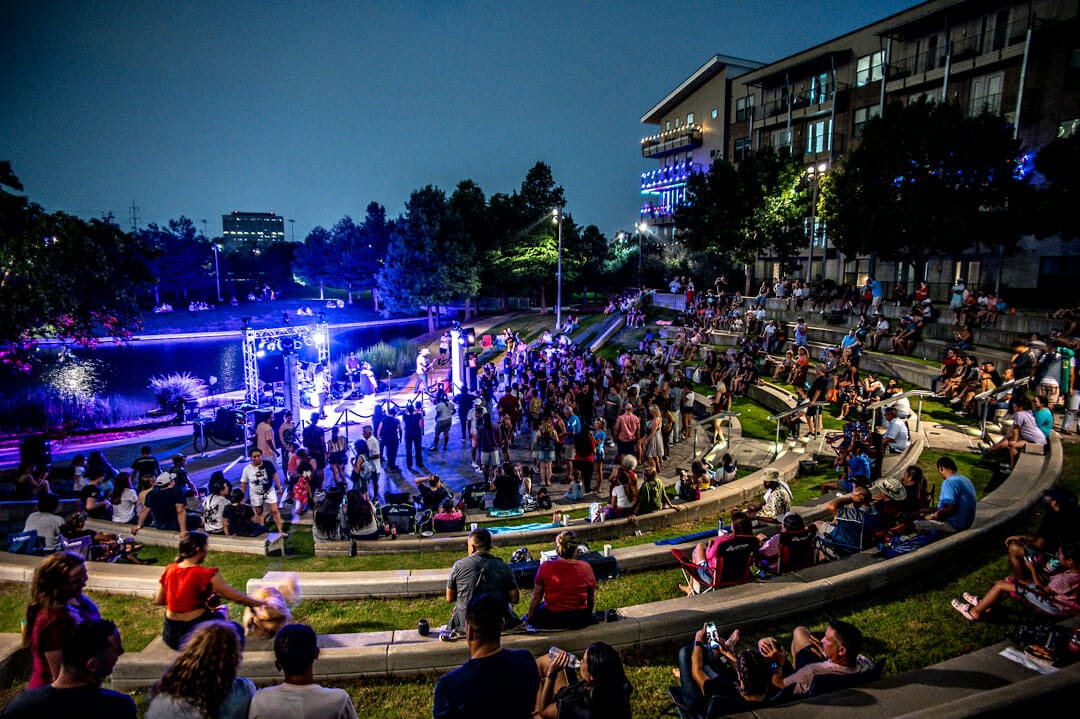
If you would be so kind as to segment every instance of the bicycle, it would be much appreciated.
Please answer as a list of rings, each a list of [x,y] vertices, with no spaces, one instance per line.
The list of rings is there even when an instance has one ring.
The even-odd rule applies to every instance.
[[[245,431],[243,414],[232,409],[223,407],[218,409],[216,415],[213,419],[208,419],[201,416],[197,417],[193,424],[193,445],[196,452],[204,452],[208,447],[212,443],[220,447],[227,447],[244,442]]]

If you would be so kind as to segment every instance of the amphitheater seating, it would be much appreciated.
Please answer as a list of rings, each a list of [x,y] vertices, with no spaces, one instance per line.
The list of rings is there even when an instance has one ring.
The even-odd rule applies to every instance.
[[[216,534],[211,535],[211,549],[248,554],[268,555],[275,552],[285,557],[287,535],[279,532],[269,532],[256,537],[229,536]],[[180,537],[179,532],[158,529],[146,526],[139,530],[137,536],[139,542],[151,546],[162,546],[174,548],[178,546]],[[99,519],[86,519],[85,528],[96,531],[118,533],[122,538],[135,536],[130,533],[132,526]]]

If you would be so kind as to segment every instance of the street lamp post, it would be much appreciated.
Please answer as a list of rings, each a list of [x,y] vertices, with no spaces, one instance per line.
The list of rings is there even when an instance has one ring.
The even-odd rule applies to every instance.
[[[816,236],[816,226],[817,222],[816,211],[818,197],[820,177],[824,174],[827,169],[827,163],[822,163],[816,166],[810,166],[806,171],[811,183],[812,199],[810,211],[810,223],[808,257],[808,261],[806,279],[807,287],[812,281],[812,268],[814,256],[814,247]]]
[[[223,300],[221,293],[220,283],[219,260],[219,253],[221,246],[217,243],[213,243],[212,247],[214,255],[215,273],[215,278],[217,293],[217,300],[220,304]]]
[[[643,252],[643,238],[648,229],[648,225],[644,222],[639,222],[636,227],[639,241],[638,266],[637,278],[639,288],[643,288],[642,282]]]
[[[556,332],[561,326],[562,292],[562,231],[563,207],[560,206],[552,210],[553,220],[557,225],[557,241],[558,245],[557,266],[557,286],[556,309]]]

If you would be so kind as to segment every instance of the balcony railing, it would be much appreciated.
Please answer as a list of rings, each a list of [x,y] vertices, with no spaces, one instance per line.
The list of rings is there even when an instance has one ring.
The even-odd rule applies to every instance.
[[[693,148],[701,147],[703,143],[703,130],[700,124],[685,125],[650,137],[643,138],[641,142],[641,150],[643,157],[654,158]]]
[[[656,193],[685,185],[690,174],[703,172],[701,164],[683,161],[670,166],[664,166],[641,173],[641,193],[646,194]]]
[[[1007,48],[1021,44],[1025,41],[1027,28],[1027,18],[1010,23],[985,34],[975,32],[965,37],[953,37],[952,42],[952,53],[951,62],[957,63],[983,56],[1001,56]],[[898,53],[890,61],[887,77],[889,81],[900,80],[919,73],[924,73],[945,67],[947,55],[947,46],[943,43],[929,52],[925,47],[918,52],[903,54]]]

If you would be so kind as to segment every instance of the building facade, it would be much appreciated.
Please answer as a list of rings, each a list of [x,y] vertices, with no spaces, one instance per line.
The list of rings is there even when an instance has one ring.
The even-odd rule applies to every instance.
[[[809,182],[813,184],[857,144],[864,124],[891,102],[907,103],[923,98],[953,102],[973,115],[986,109],[1002,115],[1011,124],[1028,157],[1050,141],[1080,131],[1080,0],[1040,0],[1004,2],[989,0],[930,0],[864,27],[776,61],[740,72],[730,79],[722,149],[701,161],[704,170],[715,156],[737,162],[749,152],[765,147],[787,147],[807,164]],[[912,267],[878,262],[874,273],[889,284],[927,279],[937,292],[960,276],[975,285],[1028,289],[1073,275],[1080,280],[1073,244],[1053,239],[1038,242],[1026,240],[1016,255],[1005,258],[994,252],[972,252],[962,257],[930,258]],[[870,258],[844,256],[829,244],[828,228],[808,217],[808,242],[797,272],[781,267],[776,258],[761,257],[752,272],[758,278],[790,274],[845,283],[862,282],[870,268]],[[695,103],[692,95],[680,99],[685,107]]]
[[[222,216],[223,230],[223,237],[227,242],[239,244],[246,243],[254,243],[260,246],[284,241],[285,237],[284,226],[284,218],[273,212],[245,212],[236,211]]]

